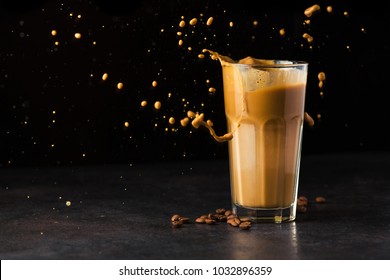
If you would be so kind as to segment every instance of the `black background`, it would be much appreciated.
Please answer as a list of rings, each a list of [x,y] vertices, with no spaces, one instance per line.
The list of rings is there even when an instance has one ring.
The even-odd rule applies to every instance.
[[[205,47],[237,59],[250,55],[260,58],[274,58],[304,60],[310,63],[306,103],[306,111],[316,119],[315,127],[304,127],[302,154],[373,150],[388,151],[390,147],[388,98],[389,26],[387,17],[388,5],[378,1],[360,4],[350,1],[319,1],[322,10],[311,17],[309,26],[304,24],[304,10],[317,2],[307,1],[272,1],[271,5],[259,1],[105,1],[0,1],[0,167],[56,165],[128,163],[159,160],[214,159],[227,157],[227,143],[216,143],[205,129],[182,128],[178,123],[188,109],[205,113],[206,117],[212,119],[218,134],[226,133],[220,64],[209,59],[199,60],[196,55]],[[321,97],[316,75],[323,70],[327,76]],[[218,91],[211,96],[208,91],[207,78]],[[313,36],[314,42],[309,44],[301,35],[306,32]],[[177,31],[183,31],[184,46],[179,46]],[[162,102],[162,108],[156,111],[152,104],[158,100]],[[198,18],[198,24],[192,27],[187,22],[194,17]],[[188,24],[183,29],[178,26],[182,16]],[[215,22],[209,27],[204,24],[211,15]],[[174,116],[177,122],[170,126],[167,119]],[[110,75],[107,81],[102,81],[101,76],[106,72]],[[123,90],[115,89],[118,82],[124,82]],[[334,8],[332,14],[325,11],[328,4]],[[278,34],[281,28],[287,30],[284,38]],[[148,106],[140,107],[141,100],[148,100]],[[78,40],[73,37],[79,31],[83,37]],[[153,80],[158,81],[158,87],[152,87]],[[59,33],[55,36],[50,35],[53,29]],[[228,27],[231,20],[235,26]],[[255,19],[259,25],[252,25]],[[123,126],[127,120],[129,127]]]

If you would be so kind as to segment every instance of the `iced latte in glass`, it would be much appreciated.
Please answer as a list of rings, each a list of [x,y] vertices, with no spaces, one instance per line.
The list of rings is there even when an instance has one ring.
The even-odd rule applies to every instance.
[[[211,53],[221,61],[223,78],[225,110],[228,126],[228,130],[232,135],[229,145],[230,176],[233,211],[240,217],[248,217],[257,222],[282,222],[295,220],[299,174],[306,85],[308,63],[300,61],[266,60],[249,57],[236,61],[216,53]]]

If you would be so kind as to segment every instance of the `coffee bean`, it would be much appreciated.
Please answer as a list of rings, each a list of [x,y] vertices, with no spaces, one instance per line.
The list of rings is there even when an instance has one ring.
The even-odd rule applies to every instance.
[[[235,222],[237,221],[231,220],[229,224],[234,227],[240,226],[239,225],[239,223]]]
[[[180,219],[180,215],[178,214],[176,214],[172,216],[171,219],[172,222],[177,221],[181,220]]]
[[[319,196],[318,195],[315,199],[315,202],[318,203],[325,203],[326,201],[325,197]]]
[[[301,197],[298,197],[297,201],[297,205],[299,206],[304,205],[302,206],[306,206],[308,205],[308,201],[307,197],[303,196],[299,196]]]
[[[227,217],[224,215],[219,215],[218,214],[217,219],[219,222],[223,222],[227,221]]]
[[[189,223],[190,221],[190,219],[186,217],[180,217],[179,220],[183,223]]]
[[[239,224],[239,228],[245,230],[249,229],[251,227],[251,223],[246,221],[247,222],[242,222]]]
[[[215,219],[217,218],[217,214],[211,213],[209,213],[207,218],[210,219],[216,220]]]
[[[196,219],[195,222],[200,224],[204,224],[206,219],[204,217],[200,217]]]
[[[205,223],[209,225],[213,225],[216,224],[216,220],[212,219],[207,219],[206,218]]]
[[[228,216],[227,219],[228,220],[232,219],[236,217],[236,215],[232,214]]]

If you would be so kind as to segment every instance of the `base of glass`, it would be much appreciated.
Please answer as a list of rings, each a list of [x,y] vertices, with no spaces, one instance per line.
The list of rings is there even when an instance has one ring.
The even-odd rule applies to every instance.
[[[245,207],[233,203],[232,210],[234,214],[241,218],[249,218],[252,222],[257,223],[277,223],[290,222],[295,220],[296,216],[296,208],[293,203],[293,205],[289,207],[285,208],[253,208]]]

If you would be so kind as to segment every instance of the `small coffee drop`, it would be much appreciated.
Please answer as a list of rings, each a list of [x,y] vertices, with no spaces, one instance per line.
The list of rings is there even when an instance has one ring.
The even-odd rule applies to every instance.
[[[311,17],[314,13],[320,10],[320,6],[317,4],[315,4],[305,10],[304,13],[307,17]]]
[[[180,123],[182,127],[186,127],[188,124],[190,120],[188,117],[186,117],[182,119],[181,118]]]
[[[198,20],[197,19],[197,18],[194,18],[190,20],[189,24],[193,26],[194,24],[195,26]]]
[[[156,101],[154,104],[154,108],[158,110],[161,108],[161,102],[160,101]]]
[[[324,72],[319,72],[318,75],[318,80],[320,81],[324,81],[326,78],[326,76]]]

